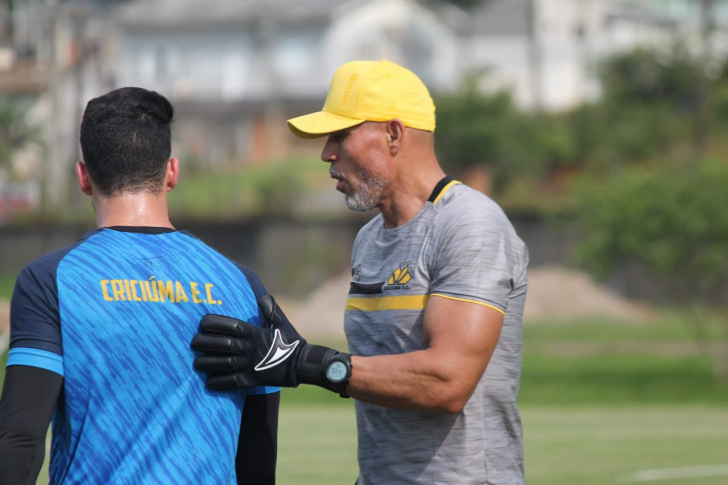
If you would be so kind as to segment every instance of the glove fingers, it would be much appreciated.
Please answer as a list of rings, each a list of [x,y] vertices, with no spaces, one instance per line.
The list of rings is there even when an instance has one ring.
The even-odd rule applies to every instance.
[[[282,310],[273,297],[269,295],[265,295],[258,300],[258,304],[262,314],[266,316],[267,323],[273,328],[280,329],[285,341],[289,343],[295,340],[300,340],[305,343],[305,341],[300,335],[290,322]]]
[[[272,321],[273,314],[277,306],[274,298],[270,295],[265,295],[258,300],[258,304],[262,314],[269,325],[273,326]]]
[[[243,322],[237,319],[225,316],[213,314],[208,314],[202,317],[200,326],[201,331],[215,334],[241,336],[243,337],[248,336],[247,327]]]
[[[199,355],[194,360],[194,368],[201,371],[210,372],[234,372],[242,370],[245,368],[245,359],[240,356],[228,356],[206,355]]]
[[[227,336],[199,333],[194,336],[192,343],[192,348],[200,351],[211,352],[235,354],[246,354],[250,352],[250,343],[246,340]]]
[[[207,387],[218,390],[229,390],[238,389],[244,387],[249,387],[255,384],[246,381],[243,374],[227,374],[223,375],[210,376],[207,380]]]

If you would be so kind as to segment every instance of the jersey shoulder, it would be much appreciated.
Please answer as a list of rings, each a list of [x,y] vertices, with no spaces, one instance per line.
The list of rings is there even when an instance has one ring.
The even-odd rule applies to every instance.
[[[435,220],[436,225],[448,226],[456,222],[469,221],[470,224],[477,224],[483,222],[488,222],[492,224],[502,224],[508,227],[513,227],[500,206],[488,196],[464,184],[456,184],[449,188],[434,206],[436,211]]]
[[[256,300],[268,294],[268,293],[260,278],[249,268],[239,263],[224,255],[211,246],[187,231],[181,231],[178,233],[189,239],[191,243],[205,248],[215,255],[221,260],[223,260],[235,266],[240,272],[251,288],[255,296]]]
[[[92,231],[70,245],[35,259],[25,266],[18,276],[13,293],[10,312],[11,330],[10,348],[13,355],[9,356],[8,365],[17,364],[29,365],[49,369],[62,375],[62,366],[57,359],[48,353],[62,355],[62,341],[61,337],[57,275],[59,266],[66,257],[98,231]]]
[[[463,184],[459,184],[451,187],[435,206],[436,213],[434,219],[434,236],[442,241],[451,241],[478,235],[490,238],[495,236],[499,239],[506,241],[521,261],[528,262],[528,251],[526,245],[518,235],[513,225],[501,207],[487,195]]]
[[[65,257],[92,237],[100,232],[100,230],[95,230],[86,234],[68,246],[36,258],[27,264],[20,272],[16,285],[16,291],[18,286],[28,286],[33,283],[38,284],[50,284],[55,285],[55,277],[58,267]]]

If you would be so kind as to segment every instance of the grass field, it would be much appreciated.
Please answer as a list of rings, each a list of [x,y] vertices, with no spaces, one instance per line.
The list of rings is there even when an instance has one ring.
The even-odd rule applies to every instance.
[[[530,485],[588,485],[638,483],[674,485],[715,485],[728,483],[728,387],[712,379],[710,361],[697,353],[689,328],[670,315],[650,324],[632,325],[598,321],[532,324],[524,330],[523,377],[519,402],[524,422],[527,481]],[[294,390],[284,390],[279,439],[279,485],[326,485],[353,484],[357,474],[356,455],[356,437],[353,403],[316,388],[302,386]],[[717,465],[723,468],[684,468]],[[680,474],[691,475],[681,479],[675,477]]]
[[[728,464],[728,409],[710,406],[622,406],[612,407],[584,406],[573,408],[542,407],[529,405],[522,407],[525,438],[527,481],[530,485],[609,485],[623,483],[640,483],[630,479],[636,473],[644,470],[705,465]],[[317,406],[284,406],[281,422],[278,483],[282,485],[330,485],[353,484],[356,477],[356,447],[353,409],[349,406],[328,407]],[[686,485],[715,485],[728,483],[728,476],[659,480],[644,483]]]

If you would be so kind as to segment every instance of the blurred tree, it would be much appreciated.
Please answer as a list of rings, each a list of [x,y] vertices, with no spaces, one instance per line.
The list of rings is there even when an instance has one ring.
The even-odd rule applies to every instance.
[[[700,60],[681,45],[667,51],[643,48],[617,54],[602,61],[598,70],[603,89],[603,97],[599,102],[589,105],[582,105],[566,115],[574,138],[575,154],[580,166],[599,171],[613,173],[620,168],[644,163],[657,158],[673,158],[683,155],[694,141],[695,117],[699,107],[698,81],[700,77]]]
[[[440,96],[435,99],[437,110],[436,148],[443,162],[448,168],[458,171],[482,164],[496,168],[507,153],[507,126],[516,121],[518,114],[508,93],[502,92],[491,95],[484,95],[477,90],[477,77],[472,77],[466,81],[461,91],[455,94]]]
[[[610,180],[592,179],[583,181],[579,189],[578,220],[586,237],[579,250],[579,260],[596,274],[605,275],[612,269],[625,262],[636,262],[663,278],[669,278],[680,290],[682,303],[693,307],[691,323],[695,328],[699,343],[712,356],[716,377],[728,383],[728,247],[728,172],[728,164],[721,162],[688,167],[683,165],[653,167],[628,170]],[[711,330],[708,308],[720,315],[721,331]]]
[[[628,52],[617,54],[604,60],[598,68],[599,76],[603,87],[605,100],[612,102],[644,105],[659,103],[668,103],[683,108],[692,109],[697,99],[700,74],[700,61],[683,46],[675,46],[669,51],[641,48]]]
[[[523,112],[516,107],[511,96],[506,90],[486,95],[478,89],[482,75],[474,74],[466,79],[461,90],[454,94],[438,96],[435,100],[437,108],[436,150],[439,158],[446,170],[456,175],[475,167],[486,167],[492,174],[498,189],[515,177],[548,177],[554,168],[573,163],[575,159],[575,147],[571,130],[564,116]]]
[[[40,143],[40,132],[38,128],[31,126],[25,121],[23,108],[17,100],[6,96],[0,96],[0,168],[8,170],[12,165],[12,155],[14,151],[22,148],[32,143]]]

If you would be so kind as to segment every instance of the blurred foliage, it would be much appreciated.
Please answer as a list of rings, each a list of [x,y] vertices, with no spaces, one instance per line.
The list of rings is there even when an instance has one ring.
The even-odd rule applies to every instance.
[[[455,175],[462,174],[469,168],[484,165],[493,171],[497,188],[502,188],[518,177],[531,175],[542,177],[558,166],[573,164],[576,160],[576,148],[567,118],[559,115],[532,114],[521,111],[515,105],[509,92],[503,91],[492,94],[484,94],[478,88],[480,76],[471,76],[464,84],[460,92],[450,95],[441,95],[434,100],[437,108],[436,150],[444,168]]]
[[[25,107],[22,102],[15,98],[3,94],[0,98],[0,168],[10,168],[12,163],[12,155],[14,151],[22,148],[30,144],[40,144],[40,129],[27,123],[25,119]]]
[[[613,56],[604,60],[598,69],[604,92],[606,101],[611,103],[649,105],[666,103],[689,109],[696,103],[700,78],[700,61],[685,46],[676,45],[670,51],[642,48]]]
[[[530,209],[538,212],[566,206],[561,198],[549,196],[549,192],[568,192],[568,180],[575,175],[586,173],[610,176],[629,168],[667,159],[683,161],[694,155],[695,123],[698,108],[700,63],[686,48],[676,46],[668,51],[643,49],[617,54],[602,61],[596,68],[604,90],[600,101],[555,113],[531,112],[517,109],[509,92],[484,93],[479,89],[483,74],[472,74],[457,93],[436,97],[437,115],[436,146],[439,158],[447,171],[457,176],[466,173],[472,167],[487,167],[494,180],[494,196],[508,208]],[[710,113],[718,128],[728,125],[728,76],[718,75],[711,82],[711,89],[715,94]],[[515,188],[524,186],[524,179],[533,189],[525,191]]]
[[[195,218],[228,219],[234,217],[257,216],[275,216],[284,217],[292,214],[299,197],[304,189],[307,174],[322,172],[324,168],[322,164],[299,159],[291,159],[226,171],[210,172],[194,172],[188,177],[182,174],[184,181],[170,194],[169,201],[171,215]]]
[[[581,182],[578,208],[579,222],[586,235],[580,254],[581,260],[603,275],[621,261],[636,260],[657,273],[679,277],[685,283],[693,298],[698,298],[717,284],[728,284],[728,210],[728,164],[721,162],[690,166],[659,166],[627,170],[610,179],[586,179]]]
[[[712,363],[714,375],[722,382],[728,383],[728,284],[728,212],[728,163],[722,138],[728,128],[728,82],[724,72],[709,78],[710,70],[703,70],[699,61],[683,48],[677,47],[668,53],[643,50],[618,55],[603,62],[599,68],[605,95],[596,109],[602,109],[604,138],[594,140],[597,150],[574,184],[574,208],[584,236],[578,255],[580,262],[596,274],[605,276],[627,266],[643,268],[673,288],[673,302],[692,309],[685,321],[694,332],[699,346]],[[708,102],[706,111],[701,106],[703,98]],[[706,147],[700,139],[710,140]]]
[[[706,355],[711,356],[715,375],[728,384],[728,310],[725,303],[728,299],[728,231],[728,163],[721,161],[692,165],[642,167],[624,171],[609,179],[595,178],[581,180],[577,206],[578,222],[585,236],[577,254],[583,265],[601,275],[607,275],[626,263],[634,263],[649,270],[658,278],[669,281],[672,287],[678,289],[675,302],[690,306],[693,312],[684,319],[694,330],[697,340]],[[716,342],[712,336],[716,334],[722,337]]]
[[[643,49],[618,55],[604,61],[599,70],[605,90],[603,100],[591,108],[581,108],[581,128],[592,141],[591,161],[574,185],[575,204],[578,220],[586,235],[579,258],[597,273],[604,274],[620,262],[636,261],[657,274],[678,278],[684,284],[686,300],[705,301],[709,292],[721,285],[728,285],[728,213],[723,209],[728,203],[728,159],[717,157],[706,162],[693,146],[700,71],[700,62],[685,49],[678,46],[668,53]],[[711,103],[712,135],[717,139],[727,128],[721,120],[728,112],[728,83],[726,76],[720,75],[710,81],[710,89],[718,95],[716,101]],[[585,113],[589,109],[601,111],[598,115]]]

